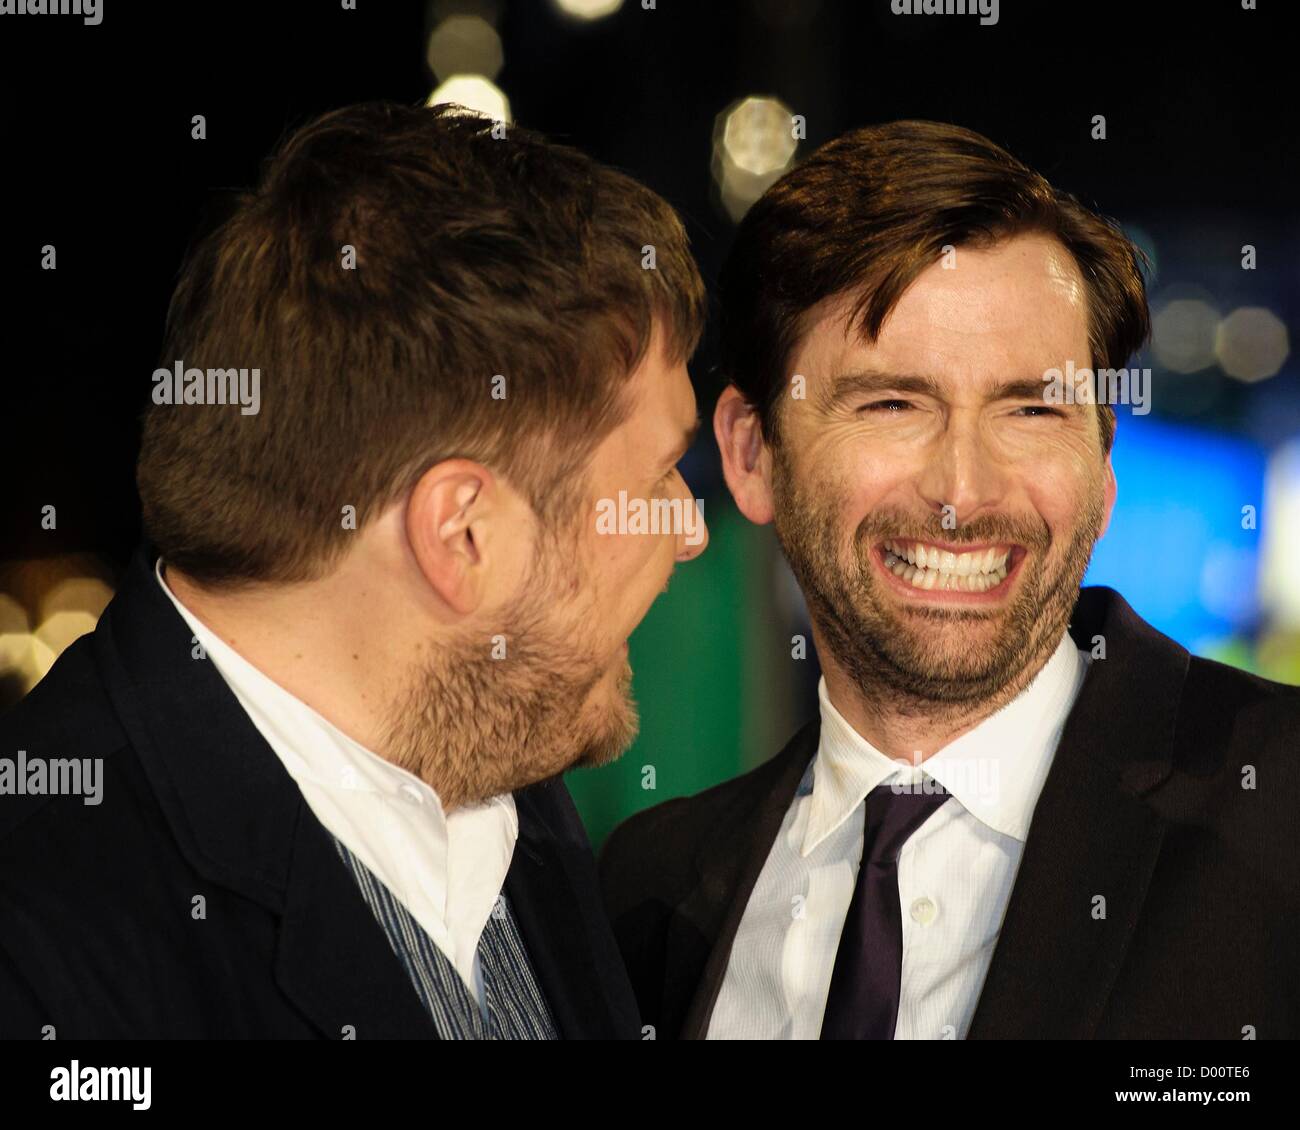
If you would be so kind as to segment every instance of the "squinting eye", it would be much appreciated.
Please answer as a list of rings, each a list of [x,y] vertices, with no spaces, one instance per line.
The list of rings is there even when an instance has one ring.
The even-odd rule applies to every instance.
[[[1025,406],[1015,409],[1016,413],[1040,413],[1047,415],[1063,416],[1065,414],[1058,409],[1042,405],[1034,405],[1030,406]],[[1039,418],[1037,416],[1028,418]]]
[[[908,401],[896,400],[886,400],[870,403],[862,406],[862,411],[892,411],[896,409],[905,409],[911,407]]]

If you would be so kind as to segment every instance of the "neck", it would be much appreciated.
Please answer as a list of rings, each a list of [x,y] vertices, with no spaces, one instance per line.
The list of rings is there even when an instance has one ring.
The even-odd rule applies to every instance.
[[[359,586],[347,564],[326,578],[302,583],[256,585],[229,591],[204,588],[177,570],[164,567],[164,580],[179,602],[246,661],[364,747],[383,756],[384,708],[400,693],[400,676],[410,667],[400,633],[378,630],[386,623],[379,591],[382,581]]]
[[[972,702],[953,703],[902,697],[895,689],[878,682],[863,683],[850,677],[832,655],[814,625],[814,635],[830,702],[856,732],[888,757],[914,764],[922,763],[962,735],[970,731],[1025,691],[1053,653],[1060,639],[1043,648],[997,694]]]

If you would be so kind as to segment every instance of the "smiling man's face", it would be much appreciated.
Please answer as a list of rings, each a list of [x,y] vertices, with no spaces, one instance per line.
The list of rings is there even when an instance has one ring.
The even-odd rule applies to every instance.
[[[957,248],[955,269],[933,264],[906,290],[871,345],[847,330],[848,300],[832,301],[815,310],[788,370],[805,378],[806,396],[785,402],[770,476],[776,529],[831,658],[860,686],[886,686],[913,703],[975,703],[1024,686],[1055,647],[1066,627],[1094,544],[1104,530],[1115,498],[1114,473],[1102,449],[1096,405],[1045,403],[1043,373],[1090,365],[1085,285],[1072,258],[1058,242],[1040,235],[1022,235],[983,249]]]

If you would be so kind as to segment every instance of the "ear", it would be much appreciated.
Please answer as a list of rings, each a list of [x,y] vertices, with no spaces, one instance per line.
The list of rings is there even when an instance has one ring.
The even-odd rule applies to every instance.
[[[773,521],[773,507],[771,485],[771,455],[762,435],[758,410],[749,404],[734,385],[729,385],[721,395],[714,412],[714,432],[722,458],[725,479],[738,508],[750,521],[761,525]]]
[[[434,465],[422,475],[413,488],[404,513],[406,538],[419,568],[431,588],[457,615],[469,615],[483,603],[496,545],[490,542],[489,534],[500,517],[501,492],[491,472],[479,464],[463,459],[451,459]]]
[[[1108,529],[1117,496],[1117,482],[1110,454],[1106,458],[1105,477],[1104,513],[1098,540],[1102,537]]]

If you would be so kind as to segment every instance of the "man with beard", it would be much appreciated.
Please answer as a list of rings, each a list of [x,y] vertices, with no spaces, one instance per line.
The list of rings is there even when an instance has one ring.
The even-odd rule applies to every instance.
[[[696,407],[686,365],[703,323],[703,288],[679,221],[665,202],[628,178],[518,128],[496,137],[491,122],[454,111],[377,104],[334,111],[290,137],[228,219],[191,252],[169,309],[164,368],[230,366],[261,369],[260,412],[192,399],[155,405],[146,418],[137,475],[149,539],[93,635],[76,642],[0,726],[0,746],[12,755],[103,759],[102,801],[91,808],[72,796],[0,797],[0,1035],[19,1038],[640,1038],[637,1006],[601,906],[592,851],[560,773],[617,758],[637,730],[625,641],[680,562],[704,549],[703,523],[646,537],[597,530],[599,500],[626,495],[694,504],[675,468],[696,429]],[[641,267],[644,244],[656,246],[656,271]]]
[[[602,886],[645,1018],[663,1038],[1243,1038],[1300,1036],[1294,941],[1300,898],[1293,844],[1300,692],[1195,657],[1144,623],[1114,590],[1079,586],[1115,502],[1113,407],[1089,399],[1090,385],[1049,391],[1062,372],[1122,367],[1149,331],[1145,292],[1134,251],[1121,232],[982,137],[954,126],[902,121],[837,139],[774,185],[744,218],[722,279],[723,363],[730,380],[713,419],[729,486],[743,515],[774,528],[808,604],[821,665],[820,714],[773,759],[738,779],[635,816],[613,834],[602,857]]]

